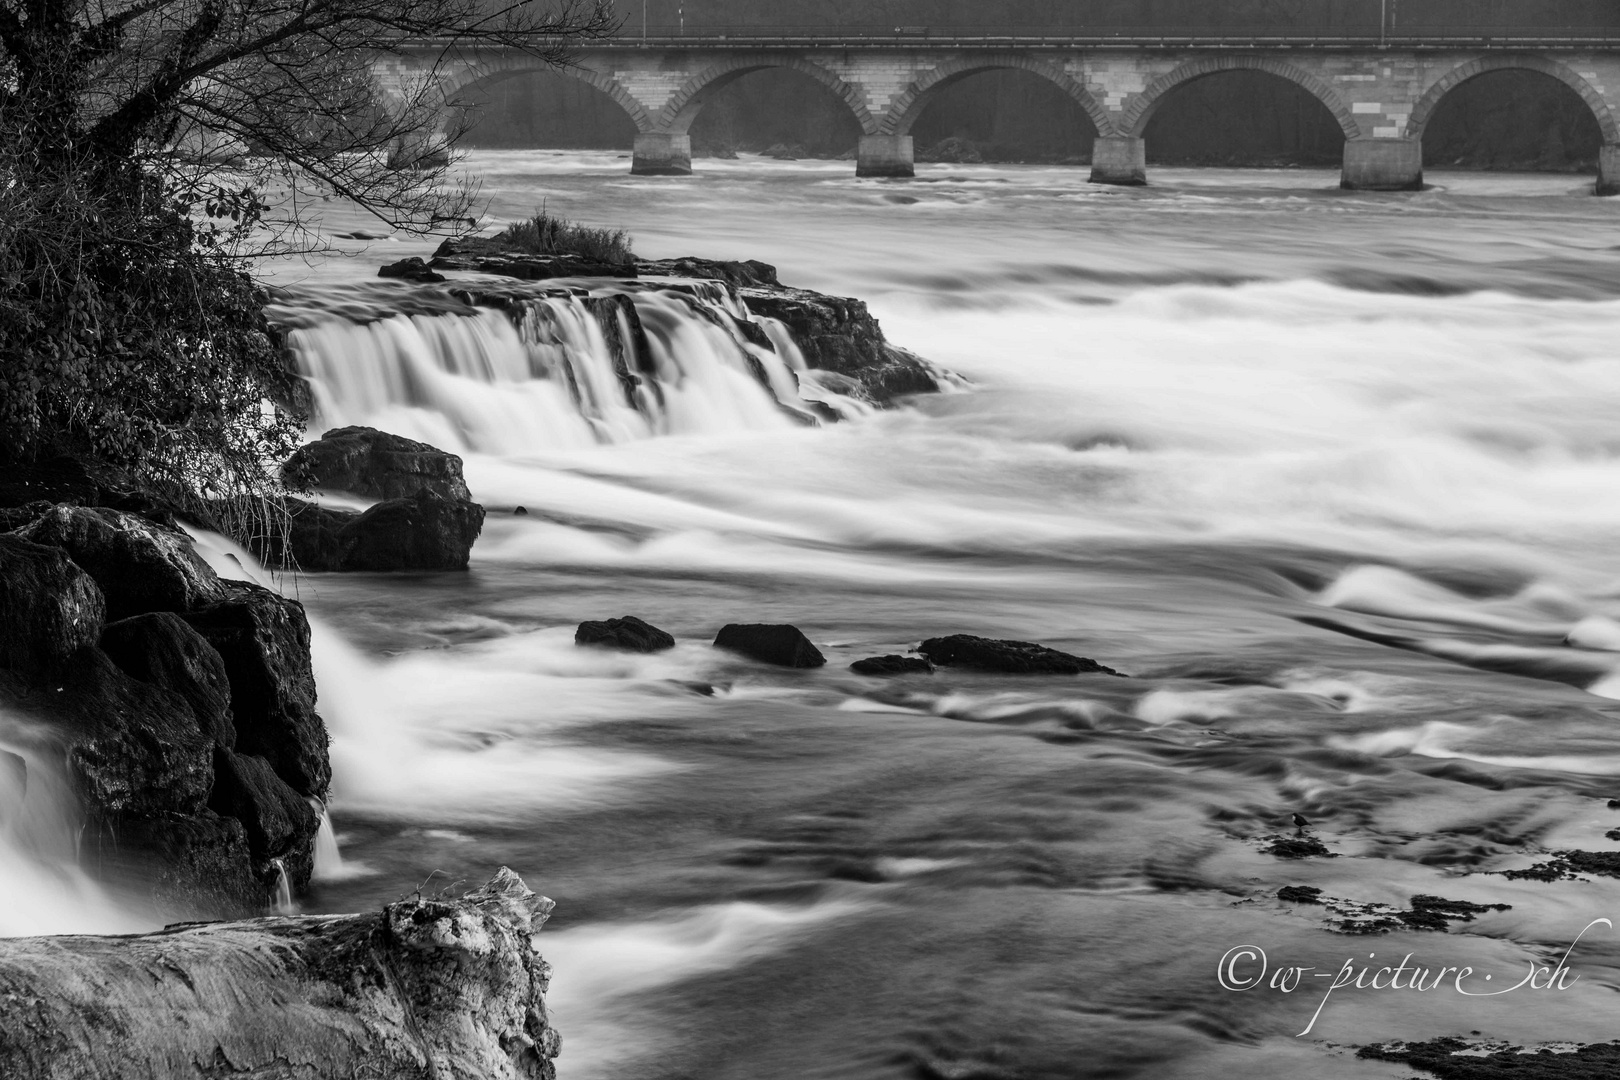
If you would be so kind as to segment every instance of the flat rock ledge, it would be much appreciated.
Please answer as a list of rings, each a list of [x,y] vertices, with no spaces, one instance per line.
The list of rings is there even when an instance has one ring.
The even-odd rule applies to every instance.
[[[0,1076],[22,1080],[120,1080],[156,1077],[246,1077],[297,1080],[350,1080],[357,1077],[458,1080],[552,1080],[561,1039],[550,1024],[544,1000],[550,972],[534,941],[554,903],[532,892],[514,872],[503,867],[489,884],[456,900],[411,898],[365,914],[270,918],[214,924],[182,924],[142,936],[0,939]]]

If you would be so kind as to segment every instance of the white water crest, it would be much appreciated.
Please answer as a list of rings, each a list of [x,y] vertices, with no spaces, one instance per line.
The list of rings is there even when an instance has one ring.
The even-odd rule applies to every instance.
[[[321,299],[295,292],[271,313],[289,323],[287,341],[311,387],[318,426],[370,425],[457,452],[510,456],[566,451],[668,435],[787,430],[832,416],[865,414],[868,407],[821,386],[787,329],[775,319],[752,317],[731,289],[716,282],[686,281],[661,286],[639,283],[585,288],[497,286],[501,307],[468,305],[440,291],[413,294],[371,286],[322,291]]]

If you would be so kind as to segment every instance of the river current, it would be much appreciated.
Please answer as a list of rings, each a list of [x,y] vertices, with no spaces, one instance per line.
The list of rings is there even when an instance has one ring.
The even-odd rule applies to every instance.
[[[1336,173],[1158,169],[1145,190],[1093,187],[1079,168],[921,165],[915,182],[857,181],[848,162],[699,161],[699,175],[654,181],[612,153],[477,153],[467,163],[480,176],[493,222],[545,205],[572,219],[629,228],[643,257],[757,258],[776,265],[784,283],[867,300],[890,340],[963,376],[966,386],[837,423],[801,425],[759,406],[722,373],[724,342],[671,345],[700,395],[665,424],[605,429],[536,420],[557,405],[534,388],[484,378],[383,403],[338,389],[323,398],[330,422],[371,422],[461,452],[474,497],[490,510],[467,575],[304,575],[281,585],[307,604],[316,632],[320,708],[334,734],[333,820],[342,854],[305,908],[345,911],[488,879],[501,864],[558,902],[544,946],[564,1078],[1400,1077],[1410,1069],[1358,1060],[1350,1047],[1368,1042],[1474,1032],[1518,1044],[1608,1040],[1620,989],[1620,933],[1599,923],[1570,951],[1565,989],[1515,988],[1531,963],[1553,966],[1593,919],[1620,920],[1620,880],[1516,881],[1491,872],[1545,862],[1548,851],[1615,850],[1620,814],[1620,203],[1567,176],[1432,175],[1430,190],[1397,196],[1340,193]],[[851,674],[847,664],[927,637],[971,633],[1039,642],[1105,663],[1131,677],[995,677],[948,670],[886,681]],[[1312,886],[1324,897],[1403,910],[1415,894],[1507,906],[1448,930],[1346,935],[1328,931],[1338,915],[1278,898],[1282,886]],[[361,285],[381,262],[430,250],[409,241],[339,241],[351,256],[272,268],[310,311],[404,295]],[[812,672],[767,669],[710,648],[725,622],[790,622],[805,630],[830,660]],[[576,649],[578,621],[634,614],[670,631],[680,644],[651,658]],[[1345,964],[1473,968],[1428,990],[1331,986]],[[1294,815],[1337,857],[1288,860],[1264,852]],[[1274,969],[1308,968],[1299,986],[1269,985]],[[1267,953],[1263,984],[1233,989],[1260,968],[1244,945]]]

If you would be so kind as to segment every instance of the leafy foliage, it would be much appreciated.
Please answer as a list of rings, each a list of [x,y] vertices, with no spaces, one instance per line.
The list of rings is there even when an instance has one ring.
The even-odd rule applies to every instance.
[[[530,219],[512,224],[492,239],[500,247],[540,254],[573,254],[611,265],[628,265],[636,262],[626,230],[597,229],[585,226],[552,216],[543,209]]]

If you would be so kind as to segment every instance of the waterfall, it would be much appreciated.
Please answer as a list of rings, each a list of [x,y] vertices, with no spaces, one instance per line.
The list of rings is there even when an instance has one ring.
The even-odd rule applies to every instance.
[[[371,425],[450,450],[507,456],[563,451],[661,436],[791,428],[869,412],[868,406],[820,387],[787,328],[777,320],[751,316],[732,288],[717,282],[617,282],[590,290],[504,283],[494,291],[365,285],[319,295],[287,291],[270,310],[310,388],[319,426]]]
[[[283,861],[279,858],[271,858],[270,863],[276,872],[275,896],[272,909],[275,914],[282,915],[294,915],[298,913],[298,909],[293,900],[291,892],[290,883]]]

